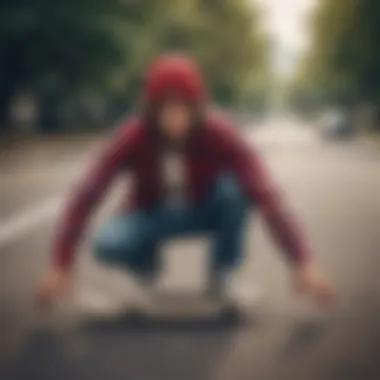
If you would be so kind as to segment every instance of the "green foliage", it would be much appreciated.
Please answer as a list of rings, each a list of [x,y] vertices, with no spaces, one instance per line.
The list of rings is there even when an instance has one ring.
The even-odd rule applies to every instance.
[[[4,0],[0,6],[0,119],[4,121],[11,97],[21,88],[26,88],[42,98],[55,99],[58,104],[62,99],[83,93],[94,92],[106,98],[112,103],[125,99],[125,104],[131,103],[140,82],[141,72],[149,60],[158,53],[168,50],[183,50],[192,54],[199,60],[209,81],[211,89],[219,102],[230,104],[242,101],[253,90],[247,83],[255,83],[250,78],[257,76],[267,64],[267,46],[265,38],[261,35],[257,12],[248,0],[73,0]]]
[[[345,103],[355,101],[359,99],[378,102],[380,93],[380,52],[377,46],[380,29],[380,3],[376,0],[337,0],[333,1],[321,0],[311,20],[313,35],[312,47],[301,66],[297,76],[294,80],[293,87],[293,92],[307,94],[310,101],[316,104],[326,102]]]

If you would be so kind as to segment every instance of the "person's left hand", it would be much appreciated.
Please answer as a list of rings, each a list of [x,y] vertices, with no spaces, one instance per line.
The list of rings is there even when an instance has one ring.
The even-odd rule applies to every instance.
[[[333,288],[324,276],[319,271],[314,264],[310,263],[305,264],[301,264],[295,268],[295,284],[296,288],[300,293],[304,293],[312,298],[319,304],[322,306],[329,306],[333,302],[335,298],[335,294]]]

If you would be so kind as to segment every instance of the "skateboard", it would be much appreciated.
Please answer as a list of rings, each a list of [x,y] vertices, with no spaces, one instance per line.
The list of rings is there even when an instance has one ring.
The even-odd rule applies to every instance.
[[[243,312],[235,305],[211,300],[203,296],[197,295],[175,294],[158,294],[147,304],[130,308],[126,313],[130,319],[137,321],[174,321],[178,322],[195,321],[215,321],[232,322],[242,317]]]
[[[118,331],[124,330],[133,332],[142,331],[167,329],[169,331],[175,330],[208,331],[219,329],[231,329],[245,327],[256,321],[255,314],[248,310],[234,304],[228,304],[212,300],[200,294],[157,293],[152,297],[150,297],[149,302],[127,304],[117,313],[104,314],[82,313],[79,319],[81,325],[86,328],[105,329],[117,330]]]

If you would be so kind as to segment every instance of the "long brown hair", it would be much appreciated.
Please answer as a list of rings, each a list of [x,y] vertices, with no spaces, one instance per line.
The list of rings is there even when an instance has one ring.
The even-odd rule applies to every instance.
[[[144,102],[140,104],[140,108],[139,113],[141,119],[143,123],[152,135],[157,138],[165,140],[165,136],[163,136],[162,132],[162,128],[160,128],[158,120],[158,115],[161,109],[166,101],[170,101],[171,97],[163,100],[159,102],[153,103]],[[187,103],[190,114],[191,123],[190,127],[191,131],[190,136],[193,136],[202,130],[205,121],[206,111],[207,107],[205,103],[201,102],[195,103]]]

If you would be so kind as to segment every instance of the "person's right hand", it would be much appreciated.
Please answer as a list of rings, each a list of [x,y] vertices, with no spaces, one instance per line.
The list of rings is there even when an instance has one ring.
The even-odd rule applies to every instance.
[[[51,267],[42,279],[38,285],[35,294],[35,303],[36,307],[44,311],[50,311],[55,302],[67,295],[71,287],[72,275],[70,271],[56,267]]]

